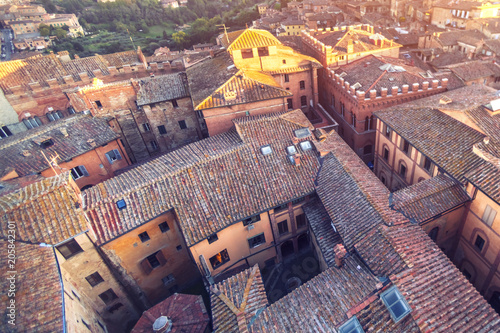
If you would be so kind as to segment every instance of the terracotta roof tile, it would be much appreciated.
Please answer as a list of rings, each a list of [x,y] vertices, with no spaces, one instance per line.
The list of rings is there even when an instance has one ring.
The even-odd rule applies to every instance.
[[[462,185],[444,174],[434,177],[392,193],[392,200],[391,207],[400,212],[414,222],[421,223],[425,221],[471,200],[467,193],[462,187]]]
[[[178,294],[176,293],[147,310],[143,314],[130,333],[149,333],[153,332],[153,324],[158,317],[165,316],[172,321],[171,333],[205,333],[210,320],[204,304],[202,296],[196,295]]]
[[[226,35],[222,35],[220,39],[222,43],[228,51],[235,50],[255,48],[267,46],[277,45],[281,44],[278,39],[269,32],[265,30],[255,29],[247,29],[229,33]]]
[[[256,265],[221,282],[210,287],[210,292],[213,323],[213,328],[215,332],[244,332],[251,326],[253,322],[260,313],[268,304],[266,293],[259,268]]]
[[[336,244],[342,244],[342,239],[337,231],[334,230],[332,221],[320,200],[315,200],[303,206],[303,209],[315,238],[318,244],[319,248],[328,267],[331,267],[335,265],[335,254],[333,249]]]
[[[302,285],[287,295],[271,305],[258,316],[250,331],[255,332],[336,332],[336,328],[348,319],[347,313],[371,297],[381,284],[369,271],[354,254],[345,258],[342,268],[329,268],[311,280]]]
[[[498,70],[494,68],[499,66],[495,63],[488,63],[476,61],[474,62],[470,62],[462,63],[450,66],[447,67],[452,71],[459,77],[463,80],[467,82],[468,81],[479,79],[487,77],[494,76]]]
[[[218,54],[212,59],[208,59],[190,67],[186,71],[188,79],[190,92],[194,107],[198,105],[211,95],[220,87],[234,76],[238,71],[233,62],[228,52],[223,52]]]
[[[85,153],[119,138],[119,135],[112,130],[105,119],[98,118],[94,118],[88,115],[76,114],[27,131],[13,135],[0,141],[0,154],[4,157],[0,161],[0,174],[10,167],[15,169],[17,173],[21,176],[39,172],[51,168],[43,154],[48,158],[58,155],[58,162],[63,162]],[[41,142],[52,139],[53,145],[46,148],[41,147]]]
[[[294,116],[301,110],[255,117],[247,117],[234,120],[239,135],[233,131],[212,137],[183,147],[84,191],[85,209],[100,243],[108,241],[149,220],[173,208],[175,209],[188,247],[230,225],[257,213],[306,195],[314,191],[313,181],[319,165],[314,152],[310,150],[302,152],[302,160],[299,166],[292,165],[285,152],[294,136],[294,131],[304,127],[296,123],[305,122],[312,130],[312,126],[305,117]],[[260,147],[267,144],[271,145],[273,153],[265,157],[260,151]],[[115,202],[123,198],[128,206],[119,211]],[[302,140],[312,139],[307,137]]]
[[[443,113],[435,109],[429,108],[420,108],[416,109],[402,105],[396,108],[374,112],[374,115],[397,133],[410,142],[416,149],[429,158],[439,167],[444,170],[460,182],[464,182],[464,174],[482,163],[481,159],[472,152],[472,146],[483,139],[484,135],[466,125]]]
[[[202,110],[211,108],[255,102],[265,100],[292,96],[291,92],[284,89],[279,86],[270,75],[260,72],[246,71],[240,70],[225,83],[199,104],[195,106],[195,110]]]
[[[57,244],[87,230],[86,220],[82,208],[81,198],[74,183],[68,171],[60,175],[34,182],[18,190],[0,197],[0,238],[9,239],[9,221],[15,222],[15,239],[26,242],[37,243]]]
[[[187,83],[187,78],[185,73],[178,73],[167,75],[157,76],[150,78],[145,78],[138,80],[140,88],[137,94],[137,105],[141,106],[160,102],[170,100],[182,98],[189,96],[189,89]]]
[[[0,265],[6,270],[0,283],[2,303],[6,306],[9,299],[15,299],[16,314],[15,327],[7,324],[6,309],[2,325],[4,332],[38,332],[42,333],[63,332],[65,325],[63,318],[64,313],[62,291],[54,250],[49,247],[44,247],[16,242],[16,288],[15,298],[8,298],[7,293],[9,289],[7,254],[0,259]],[[10,243],[5,240],[0,240],[0,248],[4,253],[8,253],[8,247]]]

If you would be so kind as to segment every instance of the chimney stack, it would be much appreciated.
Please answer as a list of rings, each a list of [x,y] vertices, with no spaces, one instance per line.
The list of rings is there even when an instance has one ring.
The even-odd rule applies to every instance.
[[[352,39],[349,39],[348,42],[347,49],[347,53],[350,54],[354,53],[353,47],[353,43]]]
[[[342,267],[347,252],[342,244],[338,244],[334,247],[335,259],[335,263],[338,268]]]
[[[295,164],[295,166],[299,166],[301,162],[301,156],[300,154],[297,154],[293,155],[293,156]]]

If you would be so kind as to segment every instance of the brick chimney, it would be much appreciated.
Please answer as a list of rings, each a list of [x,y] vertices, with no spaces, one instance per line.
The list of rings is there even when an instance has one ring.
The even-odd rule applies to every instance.
[[[335,259],[335,263],[338,268],[342,267],[347,252],[342,244],[338,244],[334,247]]]
[[[349,39],[348,42],[347,49],[347,53],[350,54],[354,53],[353,47],[353,43],[352,39]]]
[[[299,166],[301,163],[301,156],[300,154],[297,154],[293,155],[293,156],[295,164],[295,166]]]

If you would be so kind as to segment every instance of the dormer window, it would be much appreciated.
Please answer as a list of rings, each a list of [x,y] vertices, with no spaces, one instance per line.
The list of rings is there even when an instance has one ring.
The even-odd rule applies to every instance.
[[[396,286],[394,286],[380,295],[380,297],[385,305],[389,311],[391,316],[395,323],[399,322],[402,319],[411,312],[411,308]]]
[[[297,153],[297,151],[295,147],[296,146],[291,145],[293,146],[289,146],[286,148],[288,155],[293,155]]]
[[[261,153],[266,156],[266,155],[270,155],[272,153],[272,149],[270,145],[265,145],[260,148],[261,149]]]

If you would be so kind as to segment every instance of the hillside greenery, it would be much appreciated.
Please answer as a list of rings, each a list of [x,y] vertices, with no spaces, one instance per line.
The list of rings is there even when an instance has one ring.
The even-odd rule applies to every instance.
[[[146,54],[151,54],[158,46],[167,46],[175,51],[190,47],[195,44],[213,42],[216,36],[223,31],[223,23],[230,30],[243,29],[259,16],[255,6],[260,0],[188,0],[187,7],[171,8],[163,8],[158,0],[118,0],[114,2],[97,3],[89,0],[41,0],[41,4],[50,13],[73,13],[77,15],[80,23],[88,35],[74,39],[63,38],[58,30],[58,38],[55,42],[54,51],[68,50],[72,54],[77,54],[82,57],[98,53],[103,54],[127,50],[140,46]],[[48,33],[48,29],[44,27],[44,34]]]

